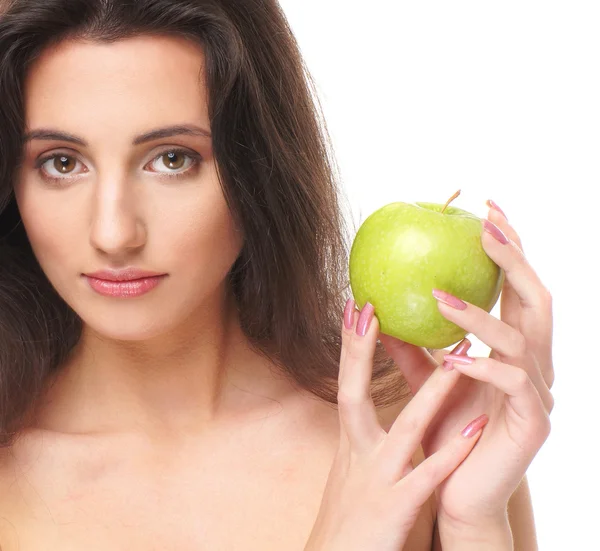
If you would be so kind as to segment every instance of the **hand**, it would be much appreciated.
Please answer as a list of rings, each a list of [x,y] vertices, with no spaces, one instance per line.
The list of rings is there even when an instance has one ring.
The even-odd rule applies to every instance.
[[[503,244],[486,231],[482,231],[482,244],[485,251],[506,273],[502,291],[500,320],[470,303],[461,311],[438,300],[438,308],[442,315],[476,336],[493,350],[488,358],[474,358],[471,364],[453,363],[457,378],[455,387],[426,432],[422,443],[425,456],[433,454],[451,439],[458,426],[474,415],[486,411],[490,420],[481,440],[469,456],[439,487],[436,493],[438,521],[461,527],[475,526],[505,514],[508,500],[519,484],[532,460],[550,433],[549,415],[553,407],[553,398],[550,391],[554,378],[552,358],[552,305],[551,296],[525,258],[519,237],[503,215],[492,208],[488,216],[509,239],[508,244]],[[382,334],[379,339],[403,373],[414,394],[426,380],[437,363],[426,350]],[[444,361],[443,350],[435,355],[440,363]],[[465,339],[463,349],[471,344]],[[462,358],[466,358],[466,350],[462,350]]]
[[[340,424],[340,443],[330,471],[319,512],[305,551],[397,551],[402,550],[422,506],[438,486],[468,455],[482,433],[487,417],[481,418],[469,435],[462,435],[459,428],[429,457],[413,469],[411,460],[431,420],[444,402],[455,383],[455,373],[436,369],[397,418],[387,433],[380,424],[370,392],[374,354],[380,326],[371,305],[365,305],[359,318],[353,301],[349,301],[345,311],[339,374],[338,405]],[[366,327],[366,334],[362,337],[356,330]]]

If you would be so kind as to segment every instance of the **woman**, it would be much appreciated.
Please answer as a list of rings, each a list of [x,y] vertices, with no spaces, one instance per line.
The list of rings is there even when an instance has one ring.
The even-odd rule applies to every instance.
[[[444,351],[426,351],[379,333],[376,313],[367,303],[359,313],[348,296],[346,231],[336,188],[336,173],[326,131],[295,41],[276,0],[14,0],[4,3],[0,19],[0,345],[0,548],[4,549],[231,549],[394,550],[534,548],[536,538],[524,472],[549,434],[548,416],[552,407],[551,310],[549,295],[521,253],[519,238],[499,211],[492,209],[481,241],[488,254],[507,271],[500,321],[473,306],[451,309],[452,297],[441,296],[440,312],[493,347],[492,357],[467,365],[444,361]],[[390,500],[391,477],[399,485],[398,505]],[[470,343],[465,339],[453,350],[464,360]],[[476,418],[465,439],[459,431]]]

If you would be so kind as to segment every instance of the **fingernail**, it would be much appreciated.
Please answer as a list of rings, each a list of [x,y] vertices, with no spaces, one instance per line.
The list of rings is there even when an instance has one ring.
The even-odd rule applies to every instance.
[[[483,225],[484,229],[494,237],[498,241],[503,244],[507,244],[509,241],[503,232],[494,224],[487,219],[483,219]]]
[[[432,293],[435,298],[448,305],[459,310],[463,310],[467,308],[467,304],[460,299],[444,291],[436,289],[433,289]]]
[[[352,329],[353,323],[353,315],[355,308],[355,302],[351,297],[347,302],[344,311],[344,322],[345,326],[348,330]]]
[[[362,309],[357,323],[356,332],[359,336],[365,336],[367,332],[374,314],[374,306],[368,302],[366,302]]]
[[[464,437],[468,438],[473,436],[483,427],[488,423],[489,419],[487,415],[483,414],[474,420],[465,427],[461,433]]]
[[[506,215],[503,211],[493,200],[489,199],[486,202],[487,206],[497,211],[503,215],[506,220],[508,220],[507,216]]]
[[[463,340],[459,342],[457,346],[453,349],[452,349],[450,353],[453,354],[464,354],[469,350],[472,345],[472,344],[468,339],[464,338]]]
[[[465,338],[457,344],[455,348],[451,350],[450,354],[459,355],[466,354],[472,345],[472,344],[469,340]],[[454,369],[451,362],[447,361],[443,361],[442,368],[447,371],[450,371]]]
[[[444,356],[444,360],[453,363],[465,364],[466,365],[474,363],[475,358],[470,357],[465,355],[445,354]]]

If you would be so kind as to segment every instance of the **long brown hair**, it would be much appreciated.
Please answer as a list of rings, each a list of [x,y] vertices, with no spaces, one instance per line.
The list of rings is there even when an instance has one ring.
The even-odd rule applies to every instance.
[[[298,385],[328,403],[336,405],[343,308],[349,293],[348,258],[351,237],[340,204],[339,172],[313,80],[300,55],[298,45],[277,0],[43,0],[0,0],[0,445],[8,445],[24,426],[26,413],[40,394],[49,375],[58,368],[81,337],[82,320],[58,295],[37,262],[26,235],[14,197],[13,178],[22,160],[24,124],[23,85],[30,62],[45,48],[68,38],[108,43],[137,35],[171,35],[196,41],[204,50],[213,150],[223,192],[233,217],[243,229],[246,244],[228,275],[239,311],[242,328],[252,345]],[[408,396],[407,384],[378,341],[372,383],[372,396],[378,408],[392,405]]]

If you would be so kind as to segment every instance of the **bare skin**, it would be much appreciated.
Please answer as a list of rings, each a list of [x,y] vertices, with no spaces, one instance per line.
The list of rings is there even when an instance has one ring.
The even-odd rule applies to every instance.
[[[25,83],[27,131],[50,127],[85,139],[87,146],[66,141],[31,140],[14,190],[25,227],[39,262],[56,289],[85,322],[82,340],[35,408],[35,421],[10,449],[0,452],[0,546],[3,551],[138,550],[302,550],[313,524],[339,438],[338,413],[275,373],[268,362],[251,350],[241,330],[225,279],[243,244],[243,235],[233,222],[218,183],[210,137],[178,135],[132,146],[134,136],[166,125],[193,124],[210,131],[205,92],[199,82],[204,56],[198,47],[180,39],[141,37],[108,45],[67,41],[38,57]],[[157,288],[142,297],[122,299],[103,297],[90,289],[81,274],[108,267],[121,268],[131,265],[169,274]],[[418,551],[430,550],[434,509],[424,507],[407,548]],[[198,168],[169,168],[165,155],[174,148],[184,148],[203,157]],[[44,180],[34,162],[52,152],[60,155],[42,165],[58,182]],[[383,426],[390,426],[404,404],[381,412]],[[183,178],[166,180],[161,174],[187,172]],[[64,172],[59,172],[59,157],[68,156]]]
[[[0,541],[3,551],[65,550],[76,551],[172,549],[177,551],[198,550],[302,550],[316,518],[329,469],[338,445],[336,419],[329,409],[309,399],[299,400],[294,404],[284,403],[262,419],[248,420],[244,426],[232,424],[212,427],[200,436],[151,437],[140,432],[101,435],[71,435],[37,431],[26,434],[4,458],[0,479]],[[433,504],[431,500],[414,525],[406,550],[430,551],[433,528]]]

